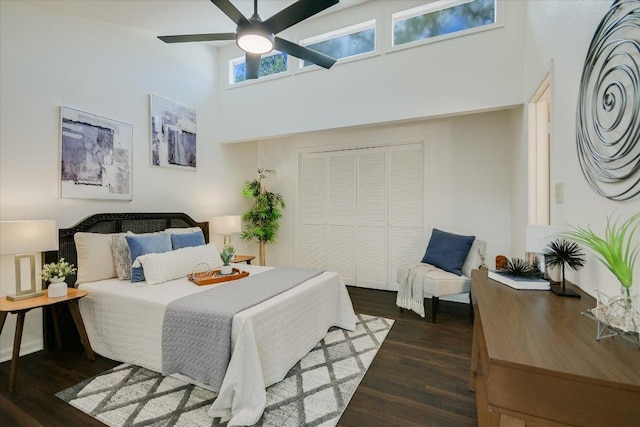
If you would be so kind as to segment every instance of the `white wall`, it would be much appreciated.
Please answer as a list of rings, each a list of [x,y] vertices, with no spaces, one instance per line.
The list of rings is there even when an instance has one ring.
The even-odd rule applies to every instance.
[[[68,227],[93,213],[108,212],[179,211],[187,213],[197,220],[205,221],[216,215],[242,213],[247,205],[239,196],[242,182],[255,176],[256,144],[221,146],[218,142],[219,123],[216,99],[216,51],[198,43],[178,48],[159,42],[154,35],[120,26],[42,10],[17,2],[1,1],[0,6],[0,94],[0,219],[55,219],[59,228]],[[67,106],[133,124],[133,202],[66,199],[59,198],[59,159],[60,105]],[[197,109],[198,172],[151,167],[149,149],[149,97],[151,93]],[[38,313],[29,314],[23,344],[23,351],[32,351],[42,347],[41,326]],[[12,257],[2,257],[0,296],[13,292],[14,277]],[[0,360],[9,359],[13,340],[14,319],[12,314],[0,336]],[[239,243],[239,251],[256,250]],[[223,237],[215,236],[214,240],[220,244]]]
[[[522,5],[518,2],[499,0],[498,13],[501,26],[491,30],[406,49],[391,49],[390,44],[391,13],[424,3],[424,1],[390,1],[376,0],[333,14],[306,21],[282,33],[283,38],[294,41],[376,18],[379,22],[378,55],[360,60],[335,65],[329,71],[319,68],[297,72],[286,77],[228,88],[228,60],[242,55],[241,51],[233,45],[220,50],[218,68],[220,79],[219,102],[222,107],[221,141],[245,141],[312,131],[484,110],[519,104],[522,100]],[[294,57],[289,62],[298,63]],[[296,64],[291,65],[297,71]]]
[[[425,152],[425,220],[425,249],[430,230],[434,227],[461,234],[471,234],[488,241],[487,262],[492,262],[496,255],[510,252],[510,221],[511,167],[512,147],[519,143],[512,118],[517,112],[506,110],[438,119],[428,119],[407,123],[321,131],[262,141],[258,145],[259,166],[276,169],[276,174],[268,183],[271,190],[281,192],[288,203],[282,220],[277,244],[267,246],[267,257],[269,265],[293,265],[295,258],[295,226],[296,220],[300,153],[330,149],[372,146],[397,142],[424,142]]]
[[[576,109],[580,79],[587,50],[598,25],[612,4],[610,0],[580,0],[568,1],[537,0],[526,2],[526,13],[524,49],[524,93],[531,95],[546,72],[552,67],[552,93],[551,110],[552,120],[551,147],[551,185],[560,182],[564,182],[565,198],[564,204],[552,205],[552,223],[560,225],[589,226],[598,233],[603,233],[607,216],[614,213],[623,215],[640,211],[640,198],[625,202],[615,202],[596,195],[588,186],[580,170],[576,149]],[[567,277],[594,296],[596,288],[611,295],[616,294],[620,291],[619,281],[589,253],[587,266],[578,273],[570,273]],[[524,252],[524,224],[520,216],[519,236],[514,229],[514,248]],[[636,288],[640,283],[640,264],[635,269]],[[525,188],[526,181],[522,183],[522,176],[517,176],[518,187]],[[523,133],[526,134],[526,124],[523,120]],[[526,148],[526,138],[522,137],[522,143]],[[526,162],[520,164],[522,168],[526,168]]]

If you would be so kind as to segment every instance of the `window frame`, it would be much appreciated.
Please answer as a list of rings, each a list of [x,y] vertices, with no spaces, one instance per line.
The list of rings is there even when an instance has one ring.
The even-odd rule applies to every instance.
[[[287,59],[287,69],[281,72],[267,75],[266,76],[258,77],[258,79],[247,79],[237,82],[234,81],[235,71],[235,66],[241,63],[246,63],[246,55],[239,56],[228,60],[228,87],[235,87],[239,85],[250,84],[259,81],[263,81],[275,78],[283,77],[291,74],[290,60],[291,56],[286,53]],[[283,54],[285,52],[277,51],[275,49],[267,54],[261,55],[261,59],[272,56]]]
[[[378,23],[376,17],[368,20],[314,36],[299,40],[298,44],[305,47],[313,44],[335,39],[360,32],[372,29],[374,30],[374,49],[370,51],[341,58],[338,58],[336,64],[348,62],[370,57],[379,54],[378,50],[379,46],[378,35]],[[313,63],[304,67],[304,60],[298,58],[298,71],[306,71],[321,68]]]
[[[436,0],[426,4],[392,13],[391,18],[390,34],[391,38],[390,43],[389,52],[411,48],[440,41],[464,36],[497,28],[503,26],[500,20],[499,7],[500,0],[494,0],[494,22],[492,23],[444,34],[416,40],[397,45],[395,43],[395,26],[397,22],[424,15],[444,10],[469,3],[475,0]]]

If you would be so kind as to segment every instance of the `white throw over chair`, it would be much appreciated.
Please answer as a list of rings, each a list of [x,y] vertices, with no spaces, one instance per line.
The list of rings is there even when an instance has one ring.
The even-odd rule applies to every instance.
[[[480,267],[483,263],[486,251],[486,241],[475,239],[470,248],[464,263],[461,269],[462,275],[458,275],[450,272],[445,271],[435,266],[423,263],[419,264],[424,267],[423,288],[424,310],[426,318],[427,306],[426,299],[431,298],[431,319],[435,324],[439,298],[446,296],[469,293],[470,312],[473,317],[473,308],[471,304],[471,271]],[[401,276],[407,272],[400,268],[397,274],[399,282]]]

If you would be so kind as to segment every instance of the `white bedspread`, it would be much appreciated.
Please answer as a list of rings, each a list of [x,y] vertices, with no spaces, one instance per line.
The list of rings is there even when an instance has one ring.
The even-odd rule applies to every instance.
[[[266,404],[266,387],[282,380],[288,371],[321,340],[331,325],[351,330],[355,328],[356,319],[346,287],[337,273],[325,272],[302,284],[271,299],[239,313],[233,318],[232,335],[233,353],[219,394],[209,411],[210,415],[229,419],[229,426],[254,424],[259,420]],[[210,288],[207,286],[198,286],[183,278],[157,285],[137,287],[128,282],[111,279],[79,285],[79,288],[89,292],[88,296],[80,300],[79,305],[93,350],[106,357],[161,372],[162,362],[161,346],[162,340],[162,324],[166,305],[175,299]],[[257,274],[270,268],[236,263],[235,267]]]

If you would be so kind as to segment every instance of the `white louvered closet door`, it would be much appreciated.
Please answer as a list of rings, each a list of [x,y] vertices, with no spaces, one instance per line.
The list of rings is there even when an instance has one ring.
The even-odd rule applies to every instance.
[[[305,156],[302,160],[302,194],[301,236],[302,244],[300,260],[303,267],[326,269],[327,262],[326,258],[327,222],[327,159],[325,154],[312,154]]]
[[[397,273],[398,268],[414,265],[422,259],[424,249],[423,244],[423,167],[422,146],[418,144],[396,146],[389,147],[389,241],[389,267],[388,290],[398,290]]]
[[[339,272],[345,283],[363,287],[397,291],[396,274],[398,268],[419,262],[422,256],[423,244],[423,157],[421,144],[405,144],[395,146],[306,154],[302,156],[301,175],[302,180],[299,253],[299,265]]]
[[[351,285],[355,284],[355,260],[356,212],[356,155],[352,152],[341,152],[328,154],[329,167],[328,224],[328,238],[327,269],[340,273],[345,283]]]
[[[378,289],[387,289],[387,152],[386,148],[359,150],[357,157],[357,189],[356,200],[357,207],[356,268],[357,286]]]

